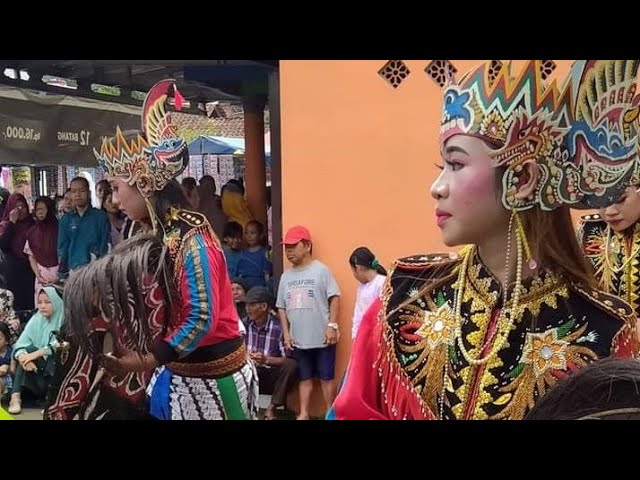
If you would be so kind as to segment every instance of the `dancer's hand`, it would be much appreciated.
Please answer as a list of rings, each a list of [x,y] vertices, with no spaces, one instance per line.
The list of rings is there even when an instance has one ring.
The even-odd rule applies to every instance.
[[[152,354],[143,355],[137,352],[129,351],[124,351],[122,357],[118,358],[111,355],[101,355],[101,364],[111,375],[123,375],[132,372],[139,372],[147,370],[152,370],[157,366],[157,362]]]
[[[125,373],[121,364],[120,359],[110,354],[104,354],[100,356],[100,366],[104,368],[108,373],[114,376],[119,376]]]

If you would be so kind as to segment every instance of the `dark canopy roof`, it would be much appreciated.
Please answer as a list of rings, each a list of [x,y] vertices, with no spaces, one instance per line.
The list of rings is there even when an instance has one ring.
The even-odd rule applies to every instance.
[[[175,78],[182,94],[191,104],[188,110],[195,111],[200,104],[216,101],[239,101],[244,92],[260,90],[266,91],[269,73],[278,68],[278,60],[0,60],[0,83],[13,86],[62,94],[135,105],[142,105],[142,100],[131,96],[132,91],[145,92],[163,78]],[[77,81],[77,90],[43,83],[41,78],[46,75]],[[97,84],[119,88],[121,92],[120,96],[106,95],[92,90],[91,84]],[[22,80],[18,74],[16,79],[9,78],[2,73],[7,67],[19,73],[22,69],[28,73],[29,80]]]
[[[267,96],[269,75],[278,69],[280,63],[276,60],[0,60],[0,163],[21,164],[60,164],[95,165],[93,149],[98,148],[102,137],[112,135],[116,125],[135,129],[139,124],[139,112],[145,93],[161,79],[174,78],[182,95],[189,104],[182,109],[183,113],[205,114],[207,102],[239,102],[243,96]],[[6,69],[13,69],[13,78],[4,74]],[[47,83],[42,79],[49,76]]]

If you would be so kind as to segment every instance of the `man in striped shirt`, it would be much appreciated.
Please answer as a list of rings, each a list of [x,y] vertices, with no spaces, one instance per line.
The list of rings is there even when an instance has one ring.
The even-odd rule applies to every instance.
[[[297,381],[297,372],[295,360],[286,357],[280,323],[276,317],[270,314],[271,296],[265,287],[254,287],[246,293],[246,304],[247,316],[244,320],[247,332],[245,337],[248,351],[257,368],[261,394],[272,394],[271,402],[265,413],[265,419],[271,420],[275,418],[275,409],[280,406],[286,406],[287,393],[294,387]]]

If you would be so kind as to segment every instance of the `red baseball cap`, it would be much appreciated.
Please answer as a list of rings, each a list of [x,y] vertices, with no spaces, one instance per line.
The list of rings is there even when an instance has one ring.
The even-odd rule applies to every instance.
[[[283,245],[294,245],[303,240],[311,242],[311,236],[309,231],[306,227],[298,225],[293,227],[288,230],[282,242]]]

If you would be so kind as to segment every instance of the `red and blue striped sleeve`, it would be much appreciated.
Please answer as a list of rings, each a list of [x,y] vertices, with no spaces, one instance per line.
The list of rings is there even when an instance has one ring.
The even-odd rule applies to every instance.
[[[161,342],[157,342],[154,353],[160,365],[187,355],[195,350],[205,335],[215,327],[219,312],[219,304],[217,284],[219,280],[219,270],[222,253],[213,245],[213,240],[204,233],[199,232],[184,238],[179,261],[176,265],[180,301],[179,318],[177,323]]]

